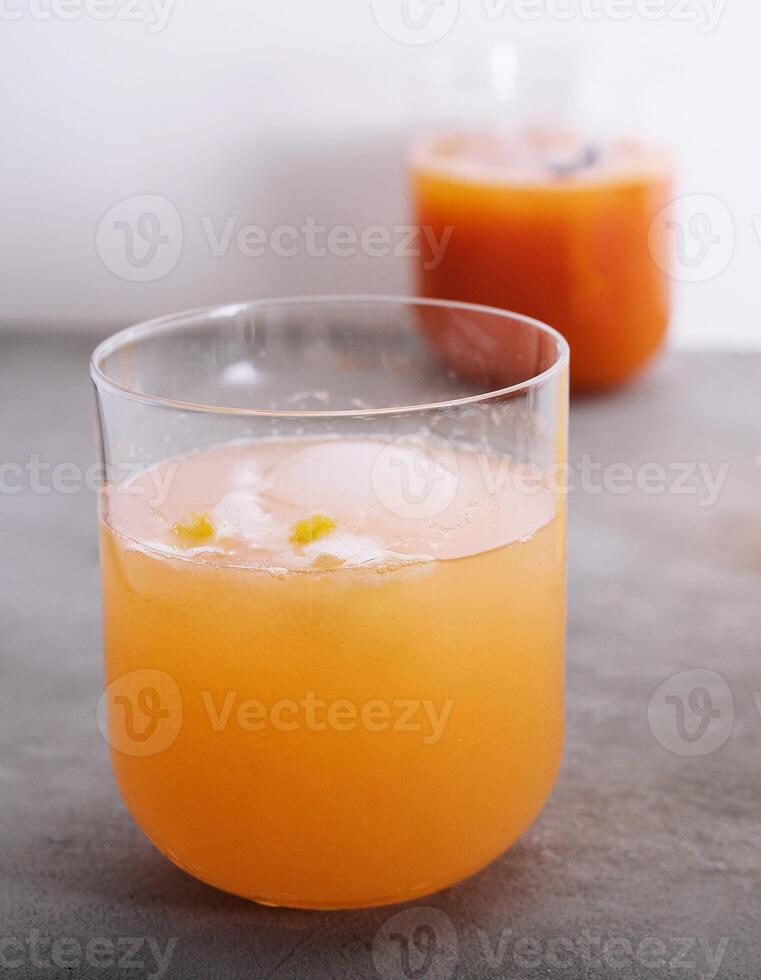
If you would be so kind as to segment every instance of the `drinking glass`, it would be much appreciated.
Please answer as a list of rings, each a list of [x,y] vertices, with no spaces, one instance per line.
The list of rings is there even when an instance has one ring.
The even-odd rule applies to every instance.
[[[562,751],[565,593],[564,549],[568,348],[556,331],[523,316],[461,303],[375,297],[324,297],[248,303],[169,316],[125,330],[102,343],[92,357],[104,484],[99,500],[106,686],[98,711],[122,797],[137,823],[159,850],[188,873],[223,890],[269,905],[323,908],[381,905],[432,893],[479,870],[512,844],[538,814],[555,780]],[[510,340],[503,389],[490,390],[474,380],[480,357],[487,378],[494,330]],[[470,353],[468,376],[457,375],[440,351],[465,340]]]

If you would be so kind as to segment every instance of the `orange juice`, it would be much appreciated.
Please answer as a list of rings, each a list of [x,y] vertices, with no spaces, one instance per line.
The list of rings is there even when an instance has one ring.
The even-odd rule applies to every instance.
[[[478,870],[514,842],[537,815],[553,784],[561,756],[563,728],[564,507],[546,484],[521,485],[518,468],[472,450],[425,443],[426,493],[411,491],[404,474],[422,471],[418,442],[336,438],[231,443],[167,461],[107,494],[101,527],[108,724],[115,773],[126,804],[153,843],[181,868],[220,888],[267,904],[327,908],[383,904],[431,893]]]
[[[445,250],[424,253],[417,264],[420,295],[488,304],[539,318],[563,333],[571,346],[571,378],[574,391],[595,391],[622,382],[640,370],[662,344],[669,318],[669,278],[655,258],[667,255],[666,221],[653,222],[672,198],[670,165],[661,153],[635,143],[622,141],[599,148],[562,133],[529,132],[509,140],[489,135],[452,135],[430,139],[419,146],[411,164],[417,223],[429,229],[430,240],[447,241]],[[509,350],[501,343],[498,324],[477,342],[437,330],[428,331],[432,341],[458,370],[498,384]]]

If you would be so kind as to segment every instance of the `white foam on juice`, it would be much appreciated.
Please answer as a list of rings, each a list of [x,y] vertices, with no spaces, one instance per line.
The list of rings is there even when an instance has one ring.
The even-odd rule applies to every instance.
[[[108,493],[108,523],[133,546],[171,557],[271,570],[278,573],[345,568],[392,568],[429,561],[461,558],[529,538],[553,518],[558,501],[548,488],[521,489],[513,465],[430,439],[332,439],[315,440],[270,440],[230,443],[163,462]],[[172,529],[200,514],[209,516],[215,531],[211,538],[185,540]],[[300,542],[294,527],[320,514],[336,525]],[[162,500],[155,499],[155,487],[163,487]]]
[[[580,134],[569,131],[527,129],[506,136],[493,133],[447,133],[424,137],[414,148],[412,166],[417,173],[444,176],[457,180],[494,185],[538,187],[571,188],[587,183],[593,184],[635,179],[669,178],[673,170],[673,161],[661,148],[631,140],[612,140],[600,143],[584,139]]]

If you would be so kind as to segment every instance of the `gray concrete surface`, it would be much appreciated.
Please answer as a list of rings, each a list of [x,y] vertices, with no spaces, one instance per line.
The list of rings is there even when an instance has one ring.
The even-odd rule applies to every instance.
[[[25,471],[19,493],[0,493],[0,977],[144,977],[161,975],[155,953],[168,957],[163,976],[185,980],[221,978],[419,978],[423,980],[555,977],[759,977],[761,967],[761,718],[753,692],[761,689],[761,356],[698,353],[669,356],[639,382],[617,395],[574,405],[571,454],[577,463],[588,453],[587,484],[595,483],[594,464],[626,463],[657,488],[659,472],[641,470],[644,463],[730,465],[718,501],[706,507],[706,480],[696,493],[625,491],[626,470],[607,470],[608,491],[576,490],[571,497],[568,745],[555,795],[538,822],[519,844],[479,876],[410,907],[330,914],[264,909],[214,891],[177,870],[149,846],[121,805],[93,714],[101,684],[99,603],[94,496],[87,490],[45,493]],[[93,437],[87,363],[89,341],[0,338],[0,463],[91,464]],[[0,472],[15,487],[18,470]],[[680,702],[685,708],[684,726],[677,727]]]

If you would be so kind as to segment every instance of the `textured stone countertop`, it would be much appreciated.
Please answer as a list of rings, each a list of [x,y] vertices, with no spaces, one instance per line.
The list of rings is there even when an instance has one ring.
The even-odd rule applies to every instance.
[[[264,909],[213,890],[188,877],[155,852],[127,815],[112,780],[106,748],[93,719],[101,684],[99,591],[93,493],[43,493],[25,472],[21,492],[0,494],[0,976],[16,978],[272,978],[416,978],[424,980],[554,977],[757,978],[761,975],[761,712],[761,592],[761,356],[717,353],[671,354],[643,379],[615,396],[575,403],[572,415],[572,456],[578,488],[571,496],[567,754],[555,793],[538,822],[513,849],[473,879],[412,906],[337,914]],[[87,363],[90,341],[0,337],[0,463],[91,464],[94,445]],[[664,480],[643,464],[663,464],[671,493],[645,492]],[[408,960],[401,940],[384,941],[390,932],[409,937]],[[627,465],[634,471],[635,489],[626,493]],[[433,937],[433,956],[420,954]],[[1,472],[15,486],[14,469]]]

